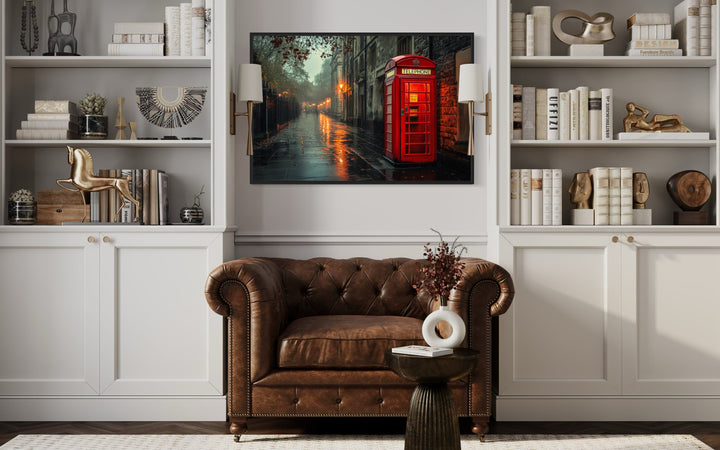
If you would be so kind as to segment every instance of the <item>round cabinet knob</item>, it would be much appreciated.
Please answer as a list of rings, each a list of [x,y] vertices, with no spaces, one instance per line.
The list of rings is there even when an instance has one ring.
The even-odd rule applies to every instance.
[[[634,241],[634,237],[632,236],[628,236],[627,238],[627,242],[629,243],[633,243]]]
[[[617,243],[619,240],[618,236],[613,236],[612,238],[612,242]]]
[[[112,240],[107,236],[103,236],[102,240],[104,243],[108,243]]]
[[[87,241],[90,243],[94,243],[95,241],[95,237],[91,236],[88,236]]]

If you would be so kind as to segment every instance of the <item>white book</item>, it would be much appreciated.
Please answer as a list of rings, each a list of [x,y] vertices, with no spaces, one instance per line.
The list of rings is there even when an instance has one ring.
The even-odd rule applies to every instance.
[[[166,34],[165,47],[165,55],[170,56],[180,56],[181,52],[180,23],[180,6],[165,6],[165,25],[166,29],[165,34]]]
[[[672,25],[668,24],[661,26],[661,30],[664,31],[658,35],[659,40],[660,39],[672,39]]]
[[[711,0],[700,0],[699,15],[699,56],[711,56],[711,29],[712,25],[711,20]]]
[[[675,49],[679,48],[679,40],[675,39],[655,39],[653,40],[631,40],[628,44],[628,48],[631,49],[639,48],[644,49]]]
[[[520,225],[531,225],[532,221],[532,212],[531,189],[531,169],[521,169],[520,176]]]
[[[164,34],[112,34],[112,43],[120,44],[139,43],[164,43]]]
[[[191,23],[192,33],[192,56],[205,56],[205,4],[204,0],[192,0],[192,14]]]
[[[559,88],[547,88],[547,140],[559,140]]]
[[[114,24],[114,34],[164,34],[164,24],[161,22],[118,22]]]
[[[629,49],[625,51],[625,56],[682,56],[684,52],[680,49]]]
[[[51,129],[18,129],[16,132],[16,139],[21,140],[59,140],[78,139],[78,133],[75,131]]]
[[[543,177],[543,169],[531,169],[531,225],[543,225],[543,189],[542,185]]]
[[[717,51],[717,42],[716,44],[717,36],[716,24],[717,18],[717,5],[714,1],[711,7],[711,55],[716,57]]]
[[[36,121],[40,120],[45,121],[56,121],[73,122],[77,123],[78,119],[77,115],[66,113],[30,113],[27,115],[28,121]]]
[[[108,46],[108,56],[164,56],[164,44],[160,43],[123,44],[109,43]]]
[[[520,225],[520,169],[511,169],[510,180],[510,225]]]
[[[542,169],[542,225],[548,226],[552,225],[553,207],[552,200],[553,202],[553,173],[552,169]]]
[[[573,89],[569,91],[570,97],[570,116],[569,121],[570,127],[570,140],[579,140],[579,98],[577,89]]]
[[[592,196],[592,204],[594,212],[594,219],[595,225],[609,225],[609,167],[595,167],[589,170],[592,180],[593,191]]]
[[[531,13],[526,16],[526,56],[535,56],[534,51],[534,17]]]
[[[512,86],[513,90],[513,123],[512,140],[522,140],[522,129],[523,119],[522,115],[523,111],[522,96],[522,86],[515,84]]]
[[[620,225],[633,225],[633,169],[630,167],[620,167],[620,174],[621,183],[620,190],[621,212],[621,216]]]
[[[581,86],[577,88],[578,96],[578,139],[583,140],[589,140],[589,122],[588,113],[589,91],[589,87],[585,86]]]
[[[675,35],[679,39],[681,47],[684,51],[686,56],[699,56],[699,28],[700,0],[684,0],[675,7],[673,25]]]
[[[656,40],[658,35],[657,30],[658,25],[652,24],[653,25],[648,25],[649,29],[648,38],[650,40]]]
[[[180,56],[192,56],[192,3],[180,3],[180,41],[181,45],[180,50]]]
[[[100,206],[99,202],[100,196],[100,192],[96,191],[94,192],[90,192],[90,222],[100,222]]]
[[[558,124],[559,140],[570,140],[570,94],[567,90],[559,93],[559,105]]]
[[[540,140],[547,140],[547,88],[536,88],[535,103],[536,101],[535,120],[535,139]]]
[[[400,354],[416,356],[431,357],[435,357],[453,354],[453,348],[434,347],[415,345],[407,345],[409,346],[396,347],[392,348],[391,352],[396,354]]]
[[[78,131],[78,123],[74,121],[46,120],[30,120],[26,121],[21,121],[21,129],[27,130],[36,129],[61,130]]]
[[[77,104],[68,100],[34,100],[34,113],[41,114],[49,113],[50,114],[70,114],[74,116],[78,116],[78,111]]]
[[[631,17],[627,19],[627,28],[631,28],[633,25],[644,25],[667,24],[671,23],[670,13],[644,13],[634,13]]]
[[[522,86],[522,140],[535,140],[535,113],[536,91],[536,87],[526,86]]]
[[[158,170],[158,219],[159,225],[168,225],[168,174],[162,170]]]
[[[588,99],[588,118],[589,140],[602,140],[602,122],[601,118],[602,102],[600,91],[590,91]]]
[[[613,88],[603,88],[600,90],[602,103],[601,106],[601,140],[613,140]]]
[[[609,225],[621,225],[621,172],[619,167],[610,167],[608,171],[609,194],[609,198],[608,202],[609,206]]]
[[[526,38],[525,34],[526,20],[524,12],[513,12],[511,15],[511,56],[525,56],[526,52]]]
[[[562,181],[562,169],[556,168],[552,170],[552,226],[558,226],[562,225],[563,196]]]
[[[550,6],[533,6],[531,9],[531,13],[534,17],[534,30],[535,34],[534,41],[534,56],[551,56],[551,10]]]

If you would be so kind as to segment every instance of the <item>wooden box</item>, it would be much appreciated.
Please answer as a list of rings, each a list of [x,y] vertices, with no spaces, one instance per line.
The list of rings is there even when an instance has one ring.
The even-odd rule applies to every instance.
[[[78,222],[82,221],[84,216],[86,222],[90,222],[90,205],[86,197],[86,203],[84,207],[83,204],[81,194],[77,192],[73,192],[62,189],[55,189],[51,190],[38,190],[37,218],[36,224],[41,225],[58,225],[64,222]]]

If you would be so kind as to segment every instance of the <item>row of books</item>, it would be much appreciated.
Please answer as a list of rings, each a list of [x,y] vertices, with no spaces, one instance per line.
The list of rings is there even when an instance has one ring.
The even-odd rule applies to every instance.
[[[593,210],[594,225],[633,225],[633,169],[629,167],[595,167],[588,170],[592,181],[591,206]]]
[[[562,169],[512,169],[510,175],[510,225],[536,225],[555,226],[562,225]]]
[[[212,42],[212,35],[210,27],[212,20],[212,0],[192,0],[192,2],[182,3],[177,6],[166,6],[164,22],[127,22],[115,23],[111,43],[108,44],[108,56],[203,56],[211,54]]]
[[[550,6],[534,6],[529,14],[522,12],[511,12],[511,56],[550,56],[551,52],[550,48],[551,38],[551,11]]]
[[[513,84],[513,140],[613,140],[613,88],[606,88],[595,90],[583,86],[565,91],[561,91],[557,88],[541,88]]]
[[[130,201],[124,198],[114,190],[107,190],[90,193],[90,216],[91,222],[109,223],[133,223],[147,225],[168,225],[168,176],[165,171],[156,169],[100,169],[97,175],[101,177],[130,177],[129,189],[132,195],[140,203],[140,208],[136,211],[136,206]],[[136,216],[137,212],[138,222],[132,221]],[[120,215],[115,214],[120,209]]]
[[[674,7],[673,31],[680,44],[681,48],[685,51],[685,56],[707,56],[714,55],[716,51],[713,47],[715,39],[714,37],[716,32],[714,25],[716,21],[717,7],[716,0],[684,0]]]
[[[34,103],[34,112],[27,115],[27,120],[21,121],[20,128],[16,130],[16,139],[21,140],[53,140],[78,139],[79,134],[78,117],[78,107],[74,102],[65,100],[36,100]]]

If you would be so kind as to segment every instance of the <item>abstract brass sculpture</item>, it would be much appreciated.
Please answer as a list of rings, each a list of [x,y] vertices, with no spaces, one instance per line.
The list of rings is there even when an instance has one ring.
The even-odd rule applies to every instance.
[[[59,186],[66,190],[79,192],[82,197],[84,207],[86,205],[85,196],[85,192],[95,192],[113,189],[117,190],[121,196],[131,201],[136,206],[133,221],[138,222],[138,214],[140,206],[138,201],[134,199],[129,189],[130,176],[125,178],[105,177],[98,177],[93,174],[93,162],[92,157],[86,149],[74,147],[68,145],[68,162],[71,166],[71,177],[68,179],[60,179],[56,181]],[[121,204],[115,213],[116,221],[124,205],[124,202],[120,202]],[[64,185],[61,183],[67,183],[76,188],[74,189]],[[86,217],[84,215],[81,222],[84,222]]]
[[[649,196],[649,184],[648,179],[646,174],[642,172],[633,173],[633,209],[645,209],[645,204]]]
[[[614,18],[611,14],[605,13],[600,13],[596,14],[592,17],[578,10],[566,10],[560,12],[554,16],[552,23],[552,30],[559,40],[569,45],[576,44],[600,44],[615,38],[615,34],[613,31],[613,22]],[[562,30],[562,22],[570,18],[574,18],[583,21],[583,27],[580,35],[574,35],[567,33]]]
[[[592,191],[592,185],[589,173],[587,172],[575,173],[568,191],[570,194],[571,202],[576,204],[575,209],[590,209],[589,201]]]
[[[655,114],[650,121],[646,121],[649,114],[647,109],[632,102],[626,104],[627,116],[623,119],[624,131],[629,132],[691,132],[691,130],[684,125],[679,115],[673,114]]]

